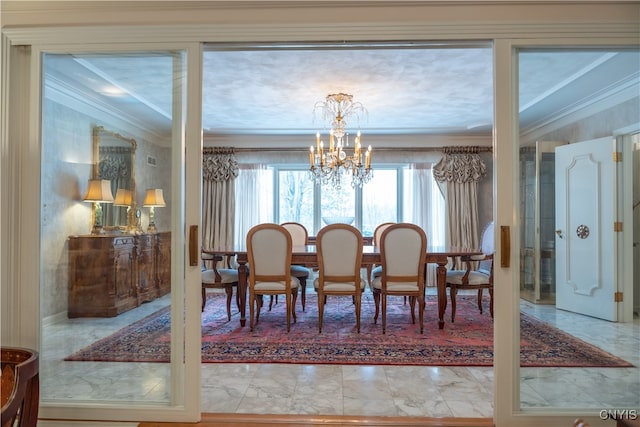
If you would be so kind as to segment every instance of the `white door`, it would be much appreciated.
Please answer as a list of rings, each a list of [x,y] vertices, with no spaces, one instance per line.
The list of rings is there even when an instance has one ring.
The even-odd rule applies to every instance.
[[[613,160],[614,142],[611,138],[607,138],[556,147],[556,304],[557,308],[579,313],[611,321],[617,321],[617,309],[613,294],[617,291],[615,262],[616,242],[614,228],[616,201],[616,164]]]

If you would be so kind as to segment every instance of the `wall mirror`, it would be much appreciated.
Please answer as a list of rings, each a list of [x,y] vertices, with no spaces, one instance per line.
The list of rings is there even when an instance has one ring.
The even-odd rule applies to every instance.
[[[137,210],[137,205],[135,185],[135,156],[137,145],[135,139],[125,137],[113,131],[108,130],[101,126],[95,126],[93,130],[93,151],[94,155],[93,164],[93,176],[110,182],[112,194],[115,198],[114,203],[105,204],[102,219],[105,231],[119,231],[132,230],[135,226],[135,214]]]

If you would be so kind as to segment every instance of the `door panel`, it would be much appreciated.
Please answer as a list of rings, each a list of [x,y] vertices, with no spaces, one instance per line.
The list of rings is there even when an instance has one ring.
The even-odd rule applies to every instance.
[[[614,143],[608,138],[566,145],[556,148],[556,256],[557,308],[613,321],[617,320],[616,305],[614,301],[614,292],[618,289],[615,280],[615,243],[614,222],[615,218],[616,170],[612,155]]]

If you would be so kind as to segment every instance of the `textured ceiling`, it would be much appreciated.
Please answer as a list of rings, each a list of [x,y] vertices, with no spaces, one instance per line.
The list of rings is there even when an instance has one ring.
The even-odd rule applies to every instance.
[[[493,125],[493,88],[492,51],[489,45],[420,46],[408,44],[349,47],[323,46],[281,46],[243,50],[227,46],[210,46],[204,53],[203,92],[203,129],[205,134],[218,137],[229,135],[309,135],[326,128],[320,117],[314,114],[314,105],[330,93],[346,92],[363,104],[368,113],[350,124],[369,134],[431,134],[464,135],[490,133]],[[172,58],[163,53],[141,55],[46,55],[45,60],[46,88],[55,88],[79,93],[83,100],[115,111],[135,124],[161,132],[169,132],[172,100]],[[584,51],[530,51],[519,54],[519,103],[522,130],[621,87],[638,84],[640,61],[638,52]]]

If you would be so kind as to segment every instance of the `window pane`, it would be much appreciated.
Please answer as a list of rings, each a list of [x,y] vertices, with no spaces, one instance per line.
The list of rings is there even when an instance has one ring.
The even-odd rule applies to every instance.
[[[313,200],[314,183],[308,176],[308,171],[304,170],[279,171],[279,192],[278,196],[279,210],[279,223],[286,222],[298,222],[304,225],[311,235],[313,232],[314,209]]]
[[[322,220],[321,226],[327,225],[333,223],[345,223],[354,225],[356,216],[355,209],[355,190],[349,186],[337,189],[329,185],[321,187],[321,199],[320,216]]]
[[[386,170],[376,169],[372,179],[369,183],[364,185],[362,189],[362,221],[361,230],[364,236],[372,236],[377,225],[386,222],[397,222],[397,169],[392,169]]]

